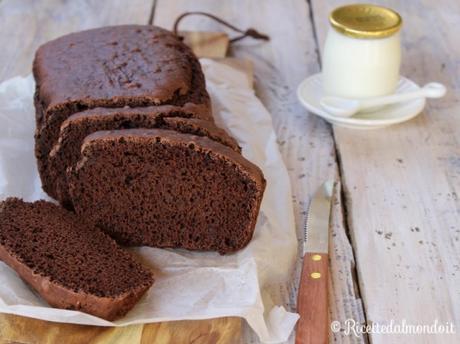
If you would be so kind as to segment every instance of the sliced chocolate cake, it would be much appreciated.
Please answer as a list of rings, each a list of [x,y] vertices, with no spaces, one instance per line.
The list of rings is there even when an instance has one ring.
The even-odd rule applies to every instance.
[[[59,308],[79,310],[109,320],[113,320],[126,314],[150,287],[153,283],[153,274],[134,259],[130,253],[122,249],[106,234],[79,219],[76,215],[48,202],[42,201],[28,203],[16,198],[10,198],[0,203],[0,259],[17,272],[19,276],[33,288],[52,306]]]
[[[266,182],[260,169],[231,148],[209,138],[162,129],[126,129],[115,131],[102,131],[91,134],[84,141],[81,151],[82,157],[77,166],[69,171],[68,179],[71,198],[76,212],[83,217],[92,221],[121,244],[182,248],[194,250],[215,250],[222,254],[235,251],[247,245],[252,237]]]
[[[69,34],[44,44],[37,50],[33,65],[33,71],[36,82],[35,104],[36,108],[36,154],[40,173],[47,169],[47,155],[57,141],[61,123],[72,114],[95,107],[141,107],[166,104],[174,106],[176,111],[194,113],[194,117],[208,120],[212,120],[209,97],[205,88],[205,81],[199,62],[190,49],[169,31],[149,25],[127,25],[101,28]]]
[[[240,152],[240,148],[235,140],[223,130],[217,127],[211,122],[193,118],[167,117],[171,116],[192,116],[192,114],[177,112],[170,106],[160,106],[156,107],[110,109],[104,108],[97,108],[78,113],[71,116],[62,124],[58,141],[48,156],[48,170],[42,173],[43,189],[67,208],[72,208],[69,196],[66,175],[67,168],[75,165],[80,158],[80,147],[85,137],[94,132],[102,130],[111,130],[129,128],[160,128],[171,129],[200,136],[206,136],[228,146],[236,151]]]

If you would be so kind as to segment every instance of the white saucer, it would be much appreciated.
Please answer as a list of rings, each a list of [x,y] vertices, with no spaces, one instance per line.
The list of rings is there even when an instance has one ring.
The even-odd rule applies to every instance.
[[[352,117],[346,118],[338,117],[328,113],[320,106],[320,100],[323,95],[321,72],[307,78],[300,84],[297,90],[297,96],[301,103],[311,112],[323,118],[329,122],[336,125],[356,129],[376,129],[407,121],[417,116],[423,109],[426,102],[425,98],[420,98],[413,100],[392,105],[388,105],[380,108],[372,112],[362,112],[358,113]],[[407,78],[401,77],[395,93],[400,93],[412,91],[420,89],[418,85]]]

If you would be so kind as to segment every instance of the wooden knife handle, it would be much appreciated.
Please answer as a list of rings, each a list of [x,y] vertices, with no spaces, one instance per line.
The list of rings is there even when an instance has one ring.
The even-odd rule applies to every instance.
[[[306,253],[304,257],[297,303],[297,310],[300,316],[297,326],[295,344],[328,344],[329,326],[328,297],[328,254]]]

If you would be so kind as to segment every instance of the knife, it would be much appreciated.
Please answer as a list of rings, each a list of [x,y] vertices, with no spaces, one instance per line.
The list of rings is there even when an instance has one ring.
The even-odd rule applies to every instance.
[[[303,248],[303,264],[297,303],[297,310],[300,316],[297,326],[296,339],[295,344],[328,344],[329,326],[328,297],[328,245],[331,204],[334,182],[332,181],[326,181],[316,192],[311,201],[305,226],[305,234]]]

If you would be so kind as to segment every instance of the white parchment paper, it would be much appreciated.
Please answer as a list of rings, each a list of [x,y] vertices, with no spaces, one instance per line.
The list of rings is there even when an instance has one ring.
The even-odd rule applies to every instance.
[[[111,322],[80,312],[51,308],[22,281],[8,266],[0,261],[0,312],[9,313],[58,322],[110,326],[184,319],[202,319],[236,315],[245,319],[263,342],[274,343],[286,341],[298,318],[297,314],[288,312],[281,306],[274,306],[270,295],[277,295],[291,276],[297,248],[289,178],[278,148],[270,115],[254,94],[244,74],[224,64],[204,59],[202,63],[213,105],[216,122],[234,136],[242,147],[244,156],[256,164],[263,170],[267,184],[253,240],[246,248],[235,254],[226,256],[208,252],[190,252],[183,250],[167,250],[143,247],[131,249],[156,272],[156,282],[143,299],[122,319]],[[32,76],[11,78],[0,85],[0,197],[17,196],[29,201],[48,198],[42,190],[33,152],[35,124],[33,102],[34,82]]]

